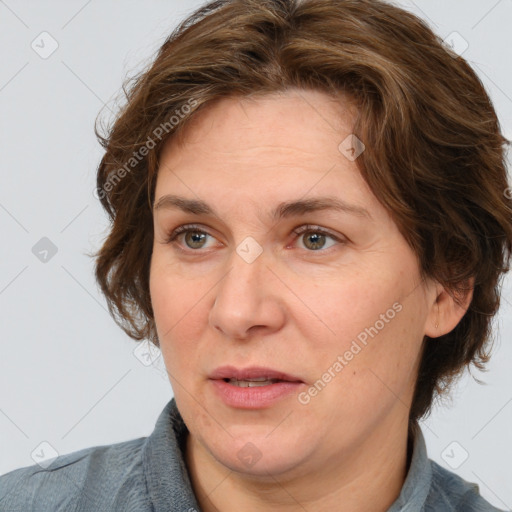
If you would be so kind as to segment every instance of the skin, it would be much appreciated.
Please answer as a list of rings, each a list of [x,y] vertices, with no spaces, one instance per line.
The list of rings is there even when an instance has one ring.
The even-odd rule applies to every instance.
[[[162,152],[155,194],[155,205],[165,193],[204,200],[214,208],[218,215],[195,215],[171,208],[154,209],[154,243],[150,274],[150,290],[161,350],[178,407],[190,432],[186,448],[186,460],[193,487],[203,511],[267,511],[271,506],[283,511],[386,511],[399,494],[407,472],[407,437],[408,417],[424,335],[434,338],[452,330],[461,319],[471,298],[460,308],[438,282],[420,280],[418,260],[392,220],[361,177],[355,162],[346,158],[337,147],[352,131],[355,111],[347,99],[334,99],[318,91],[289,90],[285,93],[249,98],[227,98],[211,104],[185,128],[183,144],[170,138]],[[267,366],[302,378],[301,392],[307,391],[346,352],[359,334],[373,325],[397,302],[402,308],[368,342],[307,404],[299,402],[297,392],[262,410],[244,410],[226,406],[215,393],[207,375],[218,366]],[[367,209],[370,217],[335,211],[317,211],[272,222],[267,213],[280,202],[328,195]],[[178,226],[193,223],[209,235],[199,244],[185,234],[168,244],[167,237]],[[250,264],[235,251],[247,236],[256,240],[263,252]],[[251,467],[236,455],[250,441],[262,457]],[[293,234],[297,228],[310,224],[332,232],[315,246],[314,233]]]

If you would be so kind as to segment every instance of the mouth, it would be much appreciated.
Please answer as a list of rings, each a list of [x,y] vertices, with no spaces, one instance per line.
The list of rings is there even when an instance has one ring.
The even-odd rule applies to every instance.
[[[209,376],[217,395],[228,406],[241,409],[255,409],[268,408],[279,400],[298,391],[301,386],[305,386],[305,382],[298,377],[273,369],[262,367],[251,367],[242,369],[231,366],[226,366],[215,369]]]
[[[270,385],[279,382],[293,382],[300,383],[304,381],[296,376],[288,374],[284,372],[265,367],[257,367],[255,366],[242,369],[231,366],[222,366],[213,371],[208,378],[215,380],[221,380],[240,387],[252,387]]]
[[[226,382],[232,385],[240,387],[258,387],[271,385],[278,382],[286,382],[278,379],[268,379],[267,377],[263,377],[258,379],[249,379],[239,380],[235,378],[227,379],[222,379]]]

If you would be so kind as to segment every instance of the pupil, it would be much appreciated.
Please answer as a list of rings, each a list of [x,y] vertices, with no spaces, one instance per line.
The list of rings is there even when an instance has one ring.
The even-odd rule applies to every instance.
[[[193,232],[189,232],[187,235],[188,238],[187,243],[190,241],[194,244],[199,243],[199,247],[202,238],[203,240],[206,235],[203,233]]]
[[[325,240],[325,235],[316,233],[318,234],[312,234],[308,235],[307,239],[309,240],[313,240],[312,244],[314,249],[315,248],[320,248]]]

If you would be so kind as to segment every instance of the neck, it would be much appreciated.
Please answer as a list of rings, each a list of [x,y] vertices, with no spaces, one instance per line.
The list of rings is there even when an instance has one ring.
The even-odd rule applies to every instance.
[[[388,425],[362,437],[363,440],[353,448],[333,454],[321,467],[311,467],[305,462],[304,467],[294,470],[293,474],[270,474],[264,477],[235,472],[220,463],[190,434],[187,439],[186,450],[186,459],[193,489],[203,512],[231,512],[243,510],[264,511],[274,507],[283,512],[320,512],[334,510],[341,512],[386,512],[398,496],[406,476],[410,459],[407,448],[408,431],[407,418],[402,418],[399,424]]]

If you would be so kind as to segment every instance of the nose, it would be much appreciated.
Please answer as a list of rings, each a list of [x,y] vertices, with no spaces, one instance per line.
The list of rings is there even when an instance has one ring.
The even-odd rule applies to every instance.
[[[228,264],[228,270],[215,288],[215,299],[209,315],[209,321],[213,328],[219,331],[229,338],[239,340],[245,340],[256,334],[260,335],[278,331],[285,323],[285,310],[283,298],[286,289],[272,268],[272,264],[263,251],[254,261],[246,260],[234,250]]]

